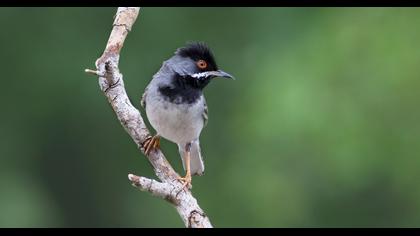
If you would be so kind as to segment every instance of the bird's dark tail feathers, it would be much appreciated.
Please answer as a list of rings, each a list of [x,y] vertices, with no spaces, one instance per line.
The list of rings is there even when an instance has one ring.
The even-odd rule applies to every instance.
[[[203,175],[204,173],[204,165],[198,140],[195,141],[191,142],[190,166],[191,174],[192,175]],[[182,161],[184,169],[185,170],[186,170],[185,155],[185,145],[178,145],[179,151]]]

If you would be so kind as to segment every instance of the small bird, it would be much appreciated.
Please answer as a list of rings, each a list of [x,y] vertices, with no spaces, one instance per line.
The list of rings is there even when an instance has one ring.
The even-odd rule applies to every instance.
[[[208,117],[208,110],[205,98],[203,94],[203,90],[213,78],[217,77],[235,79],[232,75],[218,69],[213,54],[210,49],[205,43],[199,42],[190,42],[184,47],[178,48],[170,59],[164,61],[160,69],[155,75],[145,90],[141,100],[142,107],[146,110],[146,114],[150,123],[156,131],[156,135],[146,140],[143,145],[147,156],[151,150],[160,148],[160,136],[172,142],[177,144],[186,175],[178,179],[183,182],[183,187],[187,186],[191,187],[191,175],[202,175],[204,172],[204,165],[199,142],[199,137],[202,130],[207,123]]]

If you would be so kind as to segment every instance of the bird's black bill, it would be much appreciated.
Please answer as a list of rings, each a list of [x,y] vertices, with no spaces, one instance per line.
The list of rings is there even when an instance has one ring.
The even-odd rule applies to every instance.
[[[234,80],[235,78],[231,75],[221,70],[216,70],[218,71],[212,71],[210,72],[212,76],[213,75],[215,77],[220,77],[225,78],[232,79]]]

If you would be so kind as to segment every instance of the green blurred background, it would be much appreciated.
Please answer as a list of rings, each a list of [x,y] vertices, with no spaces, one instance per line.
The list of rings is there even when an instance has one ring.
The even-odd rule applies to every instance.
[[[236,77],[236,81],[213,81],[205,92],[209,108],[209,122],[201,136],[202,151],[205,158],[206,175],[193,178],[193,192],[215,227],[420,227],[420,146],[418,142],[420,131],[420,80],[419,76],[420,58],[420,9],[393,8],[143,8],[123,48],[120,64],[130,98],[137,108],[144,88],[163,62],[188,40],[206,41],[215,53],[219,66]],[[1,88],[0,146],[0,227],[184,227],[181,219],[170,204],[132,187],[127,179],[128,172],[154,178],[151,167],[121,126],[98,86],[97,78],[84,73],[84,68],[94,68],[94,62],[101,54],[108,38],[116,8],[0,8],[0,19],[2,27],[0,41]],[[163,149],[169,160],[179,172],[184,174],[176,146],[163,140]]]

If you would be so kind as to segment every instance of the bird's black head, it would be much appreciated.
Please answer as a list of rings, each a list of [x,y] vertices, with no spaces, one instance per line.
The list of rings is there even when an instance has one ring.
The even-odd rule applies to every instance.
[[[180,75],[185,78],[186,82],[190,84],[194,87],[203,88],[209,83],[211,79],[217,77],[228,78],[233,79],[233,76],[223,71],[218,69],[214,56],[210,49],[205,43],[199,42],[190,42],[184,47],[177,49],[173,58],[171,65],[176,72]]]
[[[205,43],[201,42],[190,42],[184,47],[177,49],[176,53],[175,54],[180,56],[186,58],[192,59],[196,64],[196,68],[195,66],[197,72],[212,71],[216,71],[218,68],[213,54],[210,49]]]

